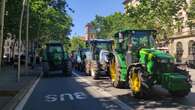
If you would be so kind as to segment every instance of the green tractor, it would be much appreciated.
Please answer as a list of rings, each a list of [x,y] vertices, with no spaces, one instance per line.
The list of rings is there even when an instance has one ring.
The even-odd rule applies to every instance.
[[[109,67],[108,69],[109,64],[108,57],[109,52],[112,50],[112,46],[114,42],[113,40],[96,39],[92,40],[87,41],[87,45],[89,48],[90,49],[88,53],[87,54],[85,62],[86,66],[85,65],[86,69],[86,73],[87,75],[91,75],[93,78],[94,79],[98,79],[100,75],[101,76],[108,75],[108,71]]]
[[[179,69],[178,65],[174,64],[175,58],[169,54],[159,50],[155,49],[155,44],[156,30],[124,30],[126,31],[121,31],[115,34],[114,39],[115,37],[116,45],[115,49],[109,55],[110,62],[109,66],[110,74],[112,81],[114,87],[121,88],[128,84],[132,92],[133,96],[139,98],[143,98],[150,95],[151,91],[151,87],[155,85],[160,85],[164,88],[168,90],[171,95],[177,97],[182,97],[187,96],[191,89],[191,81],[189,73],[185,70]]]
[[[69,57],[67,52],[64,50],[63,46],[64,45],[59,42],[54,41],[50,42],[46,44],[46,48],[44,49],[43,58],[42,69],[43,67],[43,76],[45,77],[49,76],[50,71],[61,71],[64,75],[65,76],[71,76],[72,74],[72,63]]]

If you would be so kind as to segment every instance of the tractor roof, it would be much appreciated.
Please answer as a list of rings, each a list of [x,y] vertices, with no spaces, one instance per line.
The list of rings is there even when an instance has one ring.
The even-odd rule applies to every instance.
[[[137,32],[135,31],[140,32],[154,32],[155,34],[156,30],[150,29],[142,29],[144,30],[140,29],[135,29],[129,30],[131,29],[127,29],[125,30],[119,31],[113,35],[115,36],[113,37],[118,37],[119,35],[119,33],[128,34],[133,32]]]
[[[114,42],[114,40],[108,39],[92,39],[94,40],[89,40],[86,42],[91,43],[110,43]]]

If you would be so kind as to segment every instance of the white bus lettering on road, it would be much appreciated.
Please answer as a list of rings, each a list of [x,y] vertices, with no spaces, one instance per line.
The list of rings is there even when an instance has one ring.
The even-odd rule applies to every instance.
[[[79,100],[86,99],[87,98],[86,94],[85,94],[82,92],[75,92],[74,95],[76,99],[81,99]]]
[[[45,97],[47,102],[53,102],[57,101],[57,95],[46,95]]]
[[[54,95],[49,94],[51,95],[46,95],[45,97],[45,101],[48,102],[52,102],[61,101],[62,102],[66,100],[71,100],[69,101],[78,100],[82,100],[87,99],[87,95],[85,93],[81,92],[73,92],[75,93],[70,94],[72,93],[63,93],[58,95],[52,94]]]
[[[72,94],[66,93],[65,94],[61,94],[60,97],[60,101],[64,101],[66,96],[71,100],[74,100],[74,98]]]

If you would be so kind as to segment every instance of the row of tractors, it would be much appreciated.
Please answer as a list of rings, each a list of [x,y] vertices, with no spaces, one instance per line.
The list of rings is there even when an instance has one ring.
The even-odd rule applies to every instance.
[[[156,49],[155,41],[156,35],[156,30],[125,30],[116,33],[113,40],[94,39],[86,42],[88,48],[79,50],[77,59],[80,61],[76,68],[81,71],[83,71],[88,75],[92,76],[94,80],[97,79],[103,75],[106,75],[110,77],[113,86],[117,88],[123,88],[128,86],[131,90],[134,97],[139,98],[143,98],[147,97],[151,95],[151,88],[155,85],[159,85],[163,88],[167,89],[173,97],[184,97],[190,93],[192,85],[191,82],[192,82],[188,71],[181,69],[175,62],[175,58],[169,54],[160,50]]]

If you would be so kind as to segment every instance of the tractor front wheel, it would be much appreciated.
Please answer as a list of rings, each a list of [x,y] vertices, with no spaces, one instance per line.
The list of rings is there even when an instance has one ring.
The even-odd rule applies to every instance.
[[[90,68],[90,62],[88,61],[86,61],[85,66],[85,72],[87,76],[90,76],[91,75]]]
[[[96,80],[96,78],[97,80],[99,76],[98,75],[98,63],[96,61],[92,61],[91,64],[90,71],[92,78]]]
[[[129,73],[129,85],[131,89],[132,93],[132,95],[136,98],[144,98],[148,96],[150,92],[150,87],[147,83],[147,82],[146,78],[142,77],[144,76],[144,73],[142,69],[140,68],[142,67],[132,67]]]

